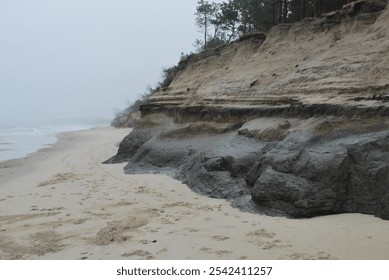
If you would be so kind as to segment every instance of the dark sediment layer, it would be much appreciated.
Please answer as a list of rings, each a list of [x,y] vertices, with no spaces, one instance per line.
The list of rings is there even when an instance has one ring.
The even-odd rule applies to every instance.
[[[293,118],[265,117],[241,123],[234,117],[235,125],[230,121],[225,123],[208,121],[204,122],[178,123],[166,115],[157,114],[144,117],[140,127],[136,128],[122,141],[117,155],[106,162],[110,163],[128,161],[125,171],[130,174],[137,173],[165,173],[180,180],[193,190],[211,197],[228,199],[235,206],[246,211],[286,215],[292,217],[309,217],[326,214],[355,212],[375,215],[389,220],[389,119],[384,117],[345,117],[325,116],[306,118]],[[155,120],[162,120],[159,124]]]
[[[364,106],[351,104],[347,105],[331,104],[299,104],[272,106],[250,107],[243,108],[215,106],[214,107],[206,106],[193,106],[181,107],[165,105],[166,106],[156,105],[141,105],[142,115],[146,116],[150,114],[163,113],[174,118],[176,122],[209,121],[221,121],[219,122],[249,120],[255,118],[277,116],[275,117],[294,118],[294,117],[305,118],[330,115],[333,116],[360,117],[389,117],[389,107],[384,104],[388,101],[384,100],[381,105],[373,106]]]

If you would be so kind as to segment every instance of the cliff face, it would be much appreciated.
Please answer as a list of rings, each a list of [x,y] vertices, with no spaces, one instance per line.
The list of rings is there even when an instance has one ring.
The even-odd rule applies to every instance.
[[[334,213],[355,212],[373,214],[389,220],[389,12],[386,1],[359,1],[318,19],[307,19],[297,24],[276,26],[268,35],[255,34],[216,49],[187,57],[178,64],[179,71],[169,86],[157,91],[141,109],[142,115],[133,132],[124,139],[117,154],[107,162],[129,162],[125,169],[127,173],[149,172],[164,172],[179,179],[196,191],[214,197],[229,199],[236,206],[249,211],[300,217]]]
[[[389,86],[388,27],[388,11],[380,12],[388,1],[360,1],[346,7],[341,11],[335,12],[320,19],[306,19],[298,24],[277,26],[266,36],[254,36],[241,42],[237,41],[227,46],[198,55],[194,55],[181,63],[182,69],[168,88],[161,90],[151,98],[147,108],[143,108],[144,113],[153,109],[166,111],[167,107],[174,109],[202,106],[211,107],[241,107],[250,108],[298,105],[303,104],[335,104],[353,106],[363,105],[380,106],[381,103],[374,99],[387,94]]]

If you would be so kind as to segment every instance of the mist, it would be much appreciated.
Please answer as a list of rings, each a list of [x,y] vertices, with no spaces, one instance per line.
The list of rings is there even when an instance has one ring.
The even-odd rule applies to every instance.
[[[160,80],[162,68],[171,66],[177,63],[182,52],[188,53],[194,50],[193,43],[199,35],[194,23],[194,14],[197,1],[168,0],[162,1],[157,0],[143,1],[109,0],[0,0],[0,123],[5,124],[16,121],[95,117],[111,119],[116,111],[124,108],[142,94],[148,86],[154,86]]]

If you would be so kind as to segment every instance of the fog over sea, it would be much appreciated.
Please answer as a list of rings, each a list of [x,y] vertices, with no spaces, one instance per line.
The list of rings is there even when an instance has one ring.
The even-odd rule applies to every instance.
[[[111,120],[96,118],[83,118],[81,119],[67,119],[44,121],[32,121],[8,124],[5,125],[0,123],[0,161],[3,161],[23,157],[40,149],[49,146],[57,141],[56,134],[63,132],[77,131],[89,129],[100,126],[108,126]]]

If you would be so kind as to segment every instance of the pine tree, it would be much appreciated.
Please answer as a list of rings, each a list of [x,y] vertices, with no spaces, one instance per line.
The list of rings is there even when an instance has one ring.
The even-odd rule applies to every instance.
[[[196,14],[196,25],[202,30],[204,37],[203,48],[206,49],[207,47],[207,42],[209,34],[209,29],[212,21],[215,20],[215,15],[217,11],[218,5],[215,3],[209,3],[208,1],[200,0],[197,3],[196,11],[195,16]]]

